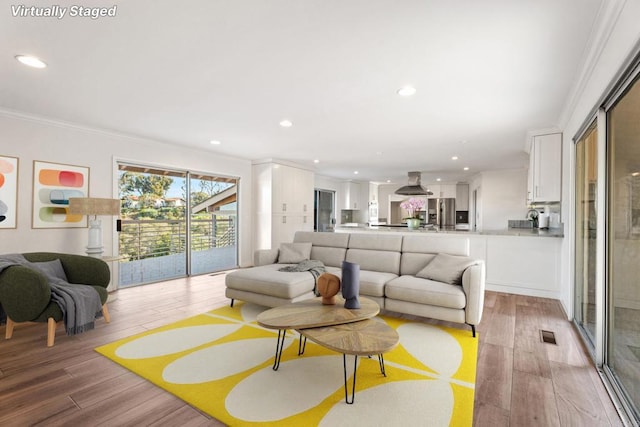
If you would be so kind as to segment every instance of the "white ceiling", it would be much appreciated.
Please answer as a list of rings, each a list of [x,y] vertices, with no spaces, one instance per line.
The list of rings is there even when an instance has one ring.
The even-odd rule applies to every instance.
[[[340,178],[405,183],[407,171],[423,171],[423,183],[439,177],[446,181],[462,180],[482,170],[524,167],[528,161],[524,150],[527,131],[557,127],[593,38],[603,0],[223,0],[193,0],[186,2],[163,0],[132,0],[107,3],[118,7],[116,18],[15,18],[6,3],[0,16],[0,108],[251,159],[279,158],[310,166],[319,174]],[[49,64],[41,70],[26,67],[13,59],[16,54],[34,54]],[[410,83],[418,92],[410,98],[399,97],[395,90]],[[295,125],[282,129],[278,123],[287,117]],[[50,1],[34,1],[28,5],[52,6]],[[213,138],[223,142],[217,147],[208,143]]]

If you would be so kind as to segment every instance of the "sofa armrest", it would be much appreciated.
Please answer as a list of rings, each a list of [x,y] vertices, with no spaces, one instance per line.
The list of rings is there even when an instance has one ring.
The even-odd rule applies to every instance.
[[[465,310],[466,323],[472,325],[478,325],[482,317],[485,288],[485,266],[484,261],[478,261],[478,263],[467,268],[464,272],[462,278],[462,286],[467,298]]]
[[[279,249],[266,249],[256,250],[254,253],[254,266],[258,266],[272,264],[278,263],[277,262],[279,254]]]
[[[25,266],[19,265],[15,265],[5,269],[0,275],[0,302],[8,316],[15,322],[19,322],[30,321],[36,318],[49,304],[51,297],[51,289],[45,276],[39,272]]]

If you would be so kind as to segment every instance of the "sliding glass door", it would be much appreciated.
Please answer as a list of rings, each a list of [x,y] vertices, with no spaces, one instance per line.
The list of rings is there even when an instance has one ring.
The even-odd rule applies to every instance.
[[[233,268],[237,266],[237,179],[184,171],[179,171],[121,163],[119,167],[119,196],[121,200],[121,230],[119,234],[119,286],[124,287]]]
[[[316,189],[314,193],[315,200],[314,203],[314,230],[319,232],[332,231],[335,223],[334,202],[334,197],[335,193],[332,191],[322,190]]]
[[[594,122],[576,144],[575,203],[575,321],[583,331],[592,352],[595,346],[596,326],[596,260],[597,216],[596,206],[597,196],[597,126]]]
[[[191,269],[190,274],[201,274],[233,268],[237,266],[237,187],[235,179],[201,174],[189,174],[190,214],[189,230],[190,242],[189,263]]]
[[[636,418],[640,419],[640,217],[640,81],[636,78],[607,114],[608,179],[607,228],[608,243],[607,247],[608,275],[607,279],[608,315],[606,365]]]

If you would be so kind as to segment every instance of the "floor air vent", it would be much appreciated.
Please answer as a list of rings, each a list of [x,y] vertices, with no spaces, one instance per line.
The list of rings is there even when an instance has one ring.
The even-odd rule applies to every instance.
[[[541,341],[545,343],[553,344],[557,344],[554,332],[550,331],[542,330],[540,330]]]

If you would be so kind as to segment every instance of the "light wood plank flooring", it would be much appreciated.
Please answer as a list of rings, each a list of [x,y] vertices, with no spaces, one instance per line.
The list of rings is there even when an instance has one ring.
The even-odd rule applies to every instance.
[[[5,326],[0,327],[0,423],[2,427],[34,425],[53,426],[63,425],[84,426],[214,426],[222,424],[96,353],[93,348],[106,343],[157,327],[228,304],[224,294],[224,274],[175,280],[117,291],[115,300],[109,303],[111,323],[97,322],[95,330],[72,337],[65,336],[62,326],[58,328],[55,347],[46,348],[46,324],[17,324],[12,340],[4,340]],[[475,426],[622,426],[593,365],[570,322],[566,321],[559,302],[554,300],[487,292],[483,319],[478,329],[480,335],[474,421]],[[539,329],[552,330],[556,335],[558,345],[541,343]]]

